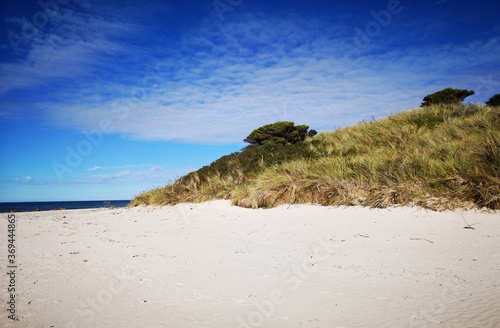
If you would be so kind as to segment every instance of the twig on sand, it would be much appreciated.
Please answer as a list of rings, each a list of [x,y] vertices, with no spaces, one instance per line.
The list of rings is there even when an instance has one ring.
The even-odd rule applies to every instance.
[[[410,238],[410,240],[422,240],[426,241],[430,243],[434,243],[434,242],[428,239],[422,238]]]
[[[466,220],[463,215],[459,213],[462,217],[467,226],[463,227],[465,229],[470,229],[475,230],[475,228],[470,225]]]

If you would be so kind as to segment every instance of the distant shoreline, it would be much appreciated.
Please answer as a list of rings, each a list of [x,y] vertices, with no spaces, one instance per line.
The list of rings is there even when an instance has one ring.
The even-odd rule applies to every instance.
[[[0,213],[19,212],[46,211],[68,209],[66,210],[96,208],[119,207],[127,207],[131,200],[95,200],[93,201],[56,201],[34,202],[0,202]]]

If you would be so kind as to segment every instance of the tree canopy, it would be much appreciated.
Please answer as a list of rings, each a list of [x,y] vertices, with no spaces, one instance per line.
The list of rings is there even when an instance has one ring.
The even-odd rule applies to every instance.
[[[490,98],[486,103],[486,105],[491,106],[500,106],[500,94],[496,94]]]
[[[446,88],[442,90],[428,95],[424,97],[422,102],[421,107],[426,107],[432,104],[449,104],[460,103],[466,98],[474,94],[475,92],[471,90],[461,89]]]
[[[309,126],[305,125],[297,125],[296,127],[294,122],[282,121],[272,124],[268,124],[254,130],[244,141],[253,145],[281,145],[294,144],[302,142],[308,137],[311,137],[317,134],[317,131],[313,130],[308,131]]]

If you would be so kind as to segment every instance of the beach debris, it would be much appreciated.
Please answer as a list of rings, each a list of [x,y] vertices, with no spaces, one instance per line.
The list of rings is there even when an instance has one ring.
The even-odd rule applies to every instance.
[[[410,238],[410,240],[422,240],[426,241],[430,243],[434,243],[434,242],[428,239],[422,238]]]
[[[460,214],[462,217],[467,226],[466,226],[462,228],[467,229],[475,230],[475,228],[470,225],[466,220],[462,214]]]

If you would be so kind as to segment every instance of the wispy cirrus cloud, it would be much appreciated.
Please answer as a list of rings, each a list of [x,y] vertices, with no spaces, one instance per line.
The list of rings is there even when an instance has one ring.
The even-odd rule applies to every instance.
[[[33,183],[34,179],[30,176],[25,176],[27,177],[17,178],[6,178],[2,181],[8,181],[14,183],[26,184]]]
[[[497,39],[460,45],[444,45],[418,49],[409,47],[404,49],[372,54],[366,49],[364,54],[358,54],[345,59],[339,51],[341,44],[338,40],[307,36],[302,40],[282,40],[280,45],[276,45],[274,39],[259,39],[260,43],[270,46],[268,52],[263,45],[263,49],[254,59],[244,59],[246,40],[233,40],[232,34],[227,53],[218,54],[221,50],[208,35],[202,43],[213,46],[185,58],[166,59],[159,62],[153,76],[148,76],[155,84],[144,88],[138,85],[128,89],[130,95],[102,102],[65,107],[66,114],[61,111],[53,117],[82,127],[97,126],[98,121],[108,116],[114,119],[116,131],[139,139],[210,143],[239,141],[250,131],[262,124],[279,120],[290,120],[307,123],[316,128],[328,130],[374,116],[378,117],[413,107],[417,107],[425,94],[445,86],[473,87],[485,67],[492,67],[495,63],[495,55],[500,49]],[[129,115],[124,119],[118,119],[110,110],[118,112],[126,107]],[[286,49],[286,54],[281,54],[275,47]],[[114,89],[126,94],[119,84]],[[295,26],[291,26],[289,33],[293,34]],[[464,81],[457,85],[457,80]]]
[[[157,170],[161,168],[161,166],[149,164],[129,164],[131,165],[111,166],[96,166],[86,169],[87,172],[96,171],[105,171],[114,170],[125,169],[142,168],[146,167],[147,168],[154,168]]]
[[[126,165],[118,167],[103,167],[97,166],[86,170],[87,172],[108,171],[107,173],[95,174],[80,173],[78,177],[61,181],[54,179],[51,180],[29,176],[21,177],[2,177],[0,180],[0,185],[57,185],[90,184],[113,183],[129,183],[146,182],[155,183],[162,182],[166,184],[192,171],[194,168],[178,169],[169,169],[162,165],[140,164],[134,165]]]
[[[167,169],[163,166],[159,165],[128,165],[121,168],[109,168],[106,170],[113,170],[114,172],[99,174],[86,175],[75,181],[77,183],[119,183],[128,182],[126,183],[135,182],[163,182],[163,184],[169,183],[190,172],[194,169],[193,168],[181,169]],[[126,167],[131,169],[122,169]],[[143,168],[141,169],[132,169],[134,168]]]
[[[69,87],[55,96],[59,100],[41,104],[47,123],[82,129],[96,129],[103,120],[112,121],[113,131],[139,140],[164,140],[195,143],[232,143],[241,141],[251,130],[263,124],[280,120],[289,120],[308,124],[317,130],[329,130],[373,117],[379,117],[417,106],[424,95],[447,86],[474,88],[485,72],[498,74],[500,70],[496,56],[500,49],[498,37],[460,43],[436,44],[416,47],[404,42],[405,37],[390,27],[362,48],[353,47],[354,28],[357,23],[350,24],[301,19],[297,14],[279,16],[254,13],[235,13],[223,24],[207,19],[182,32],[179,38],[160,51],[155,47],[143,51],[144,66],[118,65],[109,73],[110,79],[101,79],[94,72],[84,83]],[[15,72],[24,72],[9,87],[22,87],[48,79],[67,78],[75,72],[85,77],[87,68],[106,63],[106,55],[123,53],[120,42],[116,42],[116,36],[131,30],[133,25],[106,19],[105,15],[84,17],[76,16],[62,28],[70,36],[82,29],[82,23],[90,26],[88,34],[63,39],[47,34],[40,42],[40,51],[35,44],[25,62],[3,67],[11,78]],[[60,57],[69,69],[57,71]],[[402,47],[384,47],[392,41]],[[32,70],[39,73],[32,78],[26,72]],[[96,47],[87,44],[90,40],[98,42]],[[488,97],[487,93],[477,95],[482,100]],[[120,68],[128,70],[126,74],[119,72]],[[43,72],[56,72],[42,77]],[[394,18],[392,24],[402,24]]]
[[[1,73],[0,80],[0,94],[16,89],[33,88],[53,83],[81,82],[82,79],[94,77],[95,72],[106,70],[110,65],[114,61],[130,52],[130,45],[124,44],[124,38],[137,35],[144,31],[142,27],[109,11],[105,13],[101,11],[105,8],[96,3],[83,1],[68,4],[67,6],[58,6],[48,18],[48,22],[41,26],[37,27],[26,18],[13,17],[7,20],[13,27],[12,37],[14,41],[11,45],[16,52],[16,60],[0,64]]]

